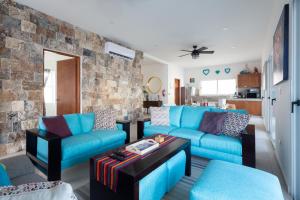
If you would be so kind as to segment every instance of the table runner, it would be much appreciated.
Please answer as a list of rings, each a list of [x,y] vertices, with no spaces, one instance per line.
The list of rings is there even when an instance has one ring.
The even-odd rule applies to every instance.
[[[161,143],[159,147],[153,151],[143,155],[140,155],[123,150],[122,152],[126,154],[127,156],[125,160],[124,161],[120,161],[109,157],[109,155],[104,155],[98,158],[97,162],[96,163],[96,179],[104,185],[108,187],[113,191],[116,192],[117,188],[118,178],[118,174],[119,170],[138,160],[143,158],[147,156],[170,143],[176,139],[176,137],[168,135],[158,134],[152,136],[146,139],[153,139],[155,136],[160,135],[164,136],[165,140]]]

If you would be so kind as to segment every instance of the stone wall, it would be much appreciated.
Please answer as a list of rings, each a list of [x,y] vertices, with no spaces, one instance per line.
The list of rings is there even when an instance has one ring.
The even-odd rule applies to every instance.
[[[141,62],[143,58],[143,53],[136,50],[136,58],[132,61],[127,60],[117,57],[112,57],[104,52],[104,43],[109,40],[94,33],[89,32],[23,5],[11,1],[5,0],[0,2],[0,85],[0,156],[24,149],[24,130],[36,127],[37,123],[37,119],[43,112],[43,49],[49,49],[79,56],[81,57],[82,86],[81,90],[82,96],[81,103],[83,112],[91,111],[103,107],[112,107],[118,110],[119,117],[126,116],[134,120],[142,113],[142,88],[143,80],[141,72]]]

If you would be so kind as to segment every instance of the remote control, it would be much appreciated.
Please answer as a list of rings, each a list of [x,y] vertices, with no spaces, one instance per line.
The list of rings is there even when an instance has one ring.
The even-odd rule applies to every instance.
[[[124,158],[127,157],[125,153],[124,155],[124,153],[120,151],[118,151],[114,152],[115,155],[120,156]]]
[[[122,157],[114,154],[111,154],[109,157],[116,160],[120,161],[124,161],[126,159]]]

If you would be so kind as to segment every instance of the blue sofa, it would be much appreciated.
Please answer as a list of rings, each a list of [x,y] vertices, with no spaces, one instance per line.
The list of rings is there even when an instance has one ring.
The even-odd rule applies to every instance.
[[[212,107],[188,106],[170,106],[170,122],[169,126],[157,126],[151,125],[150,119],[143,119],[138,121],[138,138],[140,138],[158,133],[167,134],[192,140],[191,141],[191,153],[193,155],[210,159],[222,160],[240,164],[249,165],[247,166],[255,167],[255,130],[254,125],[248,125],[245,131],[241,134],[241,138],[232,137],[224,135],[218,135],[208,134],[200,131],[199,127],[205,112],[207,111],[220,112],[229,112],[248,113],[244,110],[224,110]]]
[[[80,163],[88,161],[91,157],[104,152],[121,146],[129,142],[130,134],[130,121],[117,121],[117,130],[93,130],[95,118],[95,113],[87,113],[85,114],[71,114],[63,115],[72,134],[73,135],[62,139],[53,133],[47,132],[46,128],[41,118],[39,119],[38,128],[26,131],[26,138],[27,146],[26,148],[27,154],[32,161],[39,166],[41,170],[45,172],[48,176],[48,181],[59,180],[61,177],[61,171]]]

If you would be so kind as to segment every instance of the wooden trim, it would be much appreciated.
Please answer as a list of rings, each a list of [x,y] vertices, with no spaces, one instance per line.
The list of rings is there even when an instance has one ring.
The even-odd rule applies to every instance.
[[[70,54],[62,52],[56,51],[57,50],[52,50],[44,48],[43,51],[43,60],[45,56],[45,51],[46,51],[66,56],[75,58],[76,62],[76,113],[80,113],[81,111],[81,72],[80,67],[81,63],[80,60],[80,56]],[[45,110],[45,99],[44,99],[43,104],[43,116],[45,116],[46,115]],[[43,63],[43,89],[44,87],[44,68],[45,70],[44,61]],[[43,97],[44,98],[44,95]]]
[[[117,123],[118,124],[122,124],[123,126],[122,128],[124,129],[122,130],[126,132],[126,137],[125,144],[129,143],[130,141],[130,121],[128,120],[117,120],[116,124]]]
[[[137,139],[142,139],[144,136],[144,123],[151,120],[149,119],[151,118],[148,118],[144,119],[138,119],[137,124]]]
[[[244,165],[255,168],[256,164],[256,157],[255,152],[256,154],[255,147],[255,125],[251,125],[251,124],[247,126],[245,131],[241,134],[242,138],[242,153],[243,165]]]
[[[57,136],[52,133],[46,131],[42,131],[37,129],[32,129],[30,130],[26,130],[26,154],[34,164],[42,169],[41,171],[47,175],[48,181],[53,181],[62,179],[61,178],[61,138]],[[45,139],[48,143],[48,163],[46,163],[38,158],[37,155],[37,138]]]

